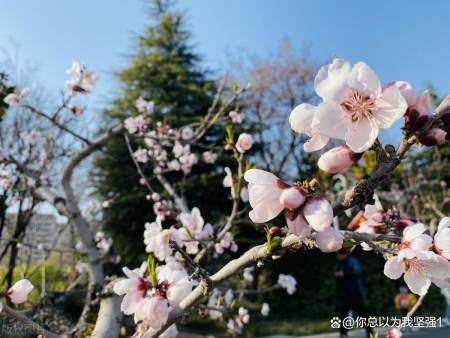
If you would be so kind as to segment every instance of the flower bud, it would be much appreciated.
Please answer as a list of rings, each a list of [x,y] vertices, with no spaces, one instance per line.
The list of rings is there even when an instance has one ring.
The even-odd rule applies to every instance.
[[[346,145],[342,145],[332,149],[321,155],[318,161],[318,165],[320,169],[328,173],[335,173],[342,172],[350,168],[361,156],[361,154],[356,154]]]
[[[322,198],[312,198],[307,201],[303,210],[303,214],[305,218],[309,224],[314,230],[318,231],[322,231],[328,228],[331,224],[333,220],[333,211],[332,207],[328,201]]]
[[[445,141],[447,133],[443,130],[439,128],[434,128],[419,136],[419,140],[423,145],[428,146],[433,146],[442,144]]]
[[[246,133],[241,133],[243,134],[240,134],[236,143],[236,148],[240,153],[244,153],[248,150],[251,149],[253,142],[252,136],[250,134]]]
[[[336,252],[342,248],[344,238],[342,234],[338,231],[332,227],[328,227],[323,231],[317,233],[316,242],[317,245],[322,252]]]
[[[280,196],[280,204],[282,204],[285,208],[290,209],[295,209],[301,206],[305,201],[306,197],[306,193],[304,189],[300,187],[294,186],[283,190]]]
[[[281,230],[280,227],[274,226],[272,226],[269,230],[270,234],[273,236],[279,236],[281,234]]]

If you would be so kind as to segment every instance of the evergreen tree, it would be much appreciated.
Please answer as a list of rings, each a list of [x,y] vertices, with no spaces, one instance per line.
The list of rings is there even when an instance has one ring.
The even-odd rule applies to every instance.
[[[191,35],[184,27],[184,15],[174,10],[171,3],[157,0],[152,2],[151,10],[152,23],[138,40],[136,51],[130,59],[128,66],[117,74],[121,87],[120,95],[105,112],[106,118],[122,120],[129,116],[139,114],[134,104],[139,97],[154,101],[156,109],[150,120],[155,121],[162,120],[175,127],[198,121],[201,115],[205,114],[212,101],[215,88],[214,82],[208,79],[209,73],[200,67],[200,59],[190,44]],[[96,162],[95,176],[97,191],[103,199],[112,200],[110,206],[104,210],[104,220],[103,227],[114,239],[114,250],[122,256],[124,264],[136,265],[138,257],[145,253],[143,241],[144,222],[154,220],[151,202],[146,201],[145,196],[148,192],[145,187],[139,184],[139,176],[129,155],[125,141],[120,138],[110,143]],[[207,220],[216,211],[208,209],[210,205],[220,206],[226,203],[226,193],[217,194],[217,189],[222,189],[222,177],[213,173],[212,166],[198,161],[184,187],[190,206],[198,206]],[[168,178],[175,184],[182,179],[175,174]],[[207,205],[202,206],[200,201],[205,202],[205,194],[211,196]],[[203,137],[213,138],[214,131]],[[151,173],[153,169],[147,167],[146,172]]]

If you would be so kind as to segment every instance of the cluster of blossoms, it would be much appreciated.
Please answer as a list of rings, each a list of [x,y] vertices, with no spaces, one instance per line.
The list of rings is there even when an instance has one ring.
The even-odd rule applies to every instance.
[[[101,231],[96,232],[94,239],[95,237],[96,246],[101,254],[105,255],[109,252],[111,248],[114,240],[102,231]]]
[[[294,294],[296,290],[297,282],[295,278],[293,276],[284,274],[280,274],[278,278],[278,282],[277,282],[282,288],[286,289],[286,292],[290,295]]]
[[[146,245],[146,251],[155,255],[159,260],[163,261],[172,255],[173,251],[170,245],[170,241],[176,242],[180,247],[184,247],[188,254],[197,254],[199,251],[199,244],[202,242],[212,241],[214,232],[211,224],[205,223],[199,209],[195,207],[188,213],[181,213],[179,216],[179,224],[170,226],[170,228],[163,228],[161,217],[156,218],[155,222],[145,224],[144,241]],[[231,233],[227,232],[215,245],[215,250],[216,254],[221,254],[228,250],[232,252],[236,252],[238,248]]]
[[[180,303],[192,290],[193,283],[180,263],[174,262],[168,262],[167,264],[159,266],[155,269],[149,269],[149,277],[146,276],[147,264],[143,263],[139,269],[130,270],[125,267],[123,271],[127,278],[121,280],[115,283],[114,288],[114,292],[124,296],[121,305],[121,311],[128,315],[134,315],[134,320],[139,326],[139,330],[144,332],[150,329],[159,330],[167,322],[170,312],[178,307]],[[174,337],[178,334],[174,324],[166,330],[162,337]]]
[[[91,92],[95,84],[96,79],[96,75],[88,71],[86,67],[81,65],[78,61],[73,60],[70,68],[65,72],[73,78],[66,81],[65,86],[69,91],[71,96],[73,96],[77,93],[85,94]]]
[[[450,217],[445,217],[440,222],[436,233],[433,238],[426,233],[427,229],[423,224],[419,223],[409,225],[403,230],[403,234],[401,242],[398,246],[398,250],[397,254],[388,259],[385,265],[384,270],[385,275],[392,279],[399,279],[404,273],[404,279],[410,290],[419,295],[424,295],[432,283],[441,288],[445,288],[450,287],[449,281],[450,277]]]
[[[333,219],[333,211],[329,202],[323,198],[309,193],[307,187],[297,183],[291,186],[274,175],[268,172],[257,169],[250,169],[245,173],[244,178],[248,183],[250,205],[253,209],[249,214],[251,220],[256,223],[262,223],[267,222],[274,218],[286,208],[286,222],[289,228],[289,232],[302,238],[309,236],[313,230],[317,232],[316,239],[317,246],[324,252],[331,252],[336,251],[342,248],[343,240],[343,236],[331,226]]]
[[[230,111],[229,114],[229,116],[232,122],[234,123],[241,124],[243,121],[245,116],[244,115],[242,112],[232,111]]]
[[[28,295],[34,288],[30,281],[26,279],[22,279],[17,282],[10,288],[2,292],[0,295],[4,297],[9,301],[15,304],[20,304],[26,302]],[[0,300],[0,313],[3,309],[3,305]]]
[[[242,328],[243,330],[244,324],[248,323],[250,319],[250,316],[247,309],[241,306],[238,310],[238,314],[232,318],[229,319],[227,323],[227,328],[229,332],[233,335],[238,335],[242,333]]]
[[[28,96],[30,92],[28,88],[23,88],[20,92],[19,94],[15,93],[11,93],[7,95],[4,99],[4,102],[10,106],[18,106],[24,98]]]

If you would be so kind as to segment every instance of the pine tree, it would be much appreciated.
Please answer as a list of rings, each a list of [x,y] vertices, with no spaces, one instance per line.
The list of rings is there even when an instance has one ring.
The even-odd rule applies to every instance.
[[[157,0],[152,2],[151,11],[153,22],[138,40],[136,51],[130,59],[128,66],[117,74],[121,87],[121,94],[104,113],[107,119],[117,119],[122,120],[129,116],[138,114],[135,103],[139,97],[154,101],[156,110],[152,116],[153,121],[162,120],[175,127],[199,121],[199,117],[205,113],[211,103],[215,88],[214,82],[208,79],[209,73],[201,68],[200,59],[190,44],[191,35],[184,27],[184,15],[173,9],[171,3]],[[104,220],[103,227],[114,239],[114,250],[122,256],[124,265],[135,265],[139,257],[145,253],[143,241],[144,222],[154,220],[152,205],[144,198],[148,192],[139,182],[139,176],[129,155],[126,144],[123,139],[117,139],[108,146],[96,162],[95,176],[97,191],[103,199],[112,200],[111,205],[104,210]],[[213,191],[222,188],[221,183],[222,177],[218,177],[205,163],[199,163],[194,169],[187,183],[184,192],[190,202],[190,206],[199,206],[203,215],[214,214],[214,210],[209,210],[206,205],[202,208],[201,201],[205,203],[204,194],[211,194],[210,205],[220,206],[226,204],[226,194],[218,194]],[[168,178],[176,185],[177,179],[176,175]],[[152,173],[151,168],[147,168],[148,173]]]

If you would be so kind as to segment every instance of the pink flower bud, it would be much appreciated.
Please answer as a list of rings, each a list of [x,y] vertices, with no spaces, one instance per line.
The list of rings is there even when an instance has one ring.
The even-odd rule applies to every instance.
[[[303,209],[303,214],[305,218],[312,228],[317,231],[322,231],[328,228],[331,224],[333,220],[333,211],[332,207],[328,201],[322,198],[310,198],[306,203]]]
[[[350,168],[361,156],[361,154],[356,154],[346,145],[342,145],[332,149],[321,155],[318,161],[318,165],[320,169],[328,173],[335,173],[342,172]]]
[[[316,242],[317,245],[322,252],[335,252],[341,249],[343,242],[344,238],[342,234],[338,231],[332,227],[328,227],[323,231],[317,233]]]
[[[442,144],[445,141],[447,133],[443,130],[439,128],[433,128],[425,133],[425,134],[419,136],[419,141],[426,146],[433,146]]]
[[[156,202],[160,200],[161,198],[159,194],[155,192],[156,193],[152,193],[151,198],[152,200]]]
[[[283,190],[280,196],[280,204],[282,204],[285,208],[290,209],[295,209],[301,206],[305,201],[306,197],[306,193],[303,188],[294,186]]]
[[[269,230],[270,234],[273,236],[279,236],[281,234],[281,230],[280,228],[276,226],[272,226]]]
[[[243,134],[240,134],[236,143],[236,147],[239,152],[242,153],[246,152],[248,150],[252,147],[253,142],[252,137],[250,134],[246,133],[241,133]]]
[[[11,288],[7,290],[6,295],[11,301],[12,302],[16,304],[24,303],[27,299],[28,294],[31,292],[34,287],[33,286],[30,281],[26,279],[22,279],[15,283]]]

